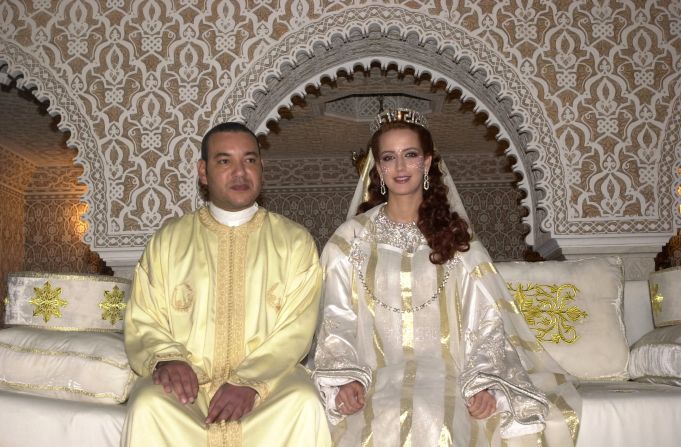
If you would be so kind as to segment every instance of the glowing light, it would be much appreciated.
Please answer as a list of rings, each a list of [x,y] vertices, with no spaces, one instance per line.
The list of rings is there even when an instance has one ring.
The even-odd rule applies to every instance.
[[[73,209],[73,215],[71,219],[72,223],[72,227],[75,234],[76,233],[81,240],[88,228],[88,223],[83,219],[83,215],[87,212],[88,208],[87,204],[83,203],[78,203]]]

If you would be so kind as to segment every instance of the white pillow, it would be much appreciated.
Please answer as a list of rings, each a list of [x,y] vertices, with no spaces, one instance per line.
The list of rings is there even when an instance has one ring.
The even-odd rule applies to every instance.
[[[69,400],[86,401],[115,404],[124,402],[136,377],[129,366],[124,347],[122,334],[114,333],[70,332],[57,332],[37,328],[21,327],[0,330],[0,388],[10,389],[27,393]]]
[[[629,378],[627,368],[629,353],[623,322],[623,284],[624,278],[621,258],[615,257],[604,257],[570,261],[522,262],[508,262],[495,264],[506,282],[510,292],[528,324],[544,347],[567,372],[583,380],[625,380]]]
[[[58,330],[122,331],[124,316],[131,285],[131,280],[102,275],[67,274],[39,272],[17,272],[8,274],[8,299],[6,303],[5,324],[12,326],[27,326]]]
[[[678,284],[681,284],[681,267],[673,267],[667,269],[651,272],[649,276],[649,281],[650,299],[655,327],[660,327],[678,324],[681,324],[681,289]]]
[[[629,372],[632,379],[644,382],[660,383],[681,386],[681,324],[667,327],[655,329],[642,337],[632,348],[630,357]]]

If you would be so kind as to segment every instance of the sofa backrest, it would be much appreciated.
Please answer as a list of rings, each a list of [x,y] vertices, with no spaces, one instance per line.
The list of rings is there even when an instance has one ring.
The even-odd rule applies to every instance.
[[[639,338],[654,329],[649,295],[648,282],[644,280],[626,280],[624,288],[624,317],[625,333],[630,346],[634,344]]]

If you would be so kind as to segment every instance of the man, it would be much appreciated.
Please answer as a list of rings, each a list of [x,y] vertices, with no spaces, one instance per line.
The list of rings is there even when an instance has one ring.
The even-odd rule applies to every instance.
[[[321,403],[306,371],[299,363],[310,347],[318,312],[321,275],[315,244],[304,228],[283,217],[258,207],[256,200],[261,191],[263,164],[255,135],[241,123],[224,123],[213,128],[203,138],[198,169],[199,183],[208,190],[209,206],[167,224],[152,237],[136,269],[131,298],[126,315],[125,343],[131,366],[141,377],[131,397],[122,441],[124,445],[143,446],[175,445],[180,446],[297,446],[330,445],[329,433]]]

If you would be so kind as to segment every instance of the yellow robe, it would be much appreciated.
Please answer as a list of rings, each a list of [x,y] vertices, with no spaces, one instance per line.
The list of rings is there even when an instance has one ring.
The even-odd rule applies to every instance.
[[[279,215],[260,209],[248,223],[235,227],[223,226],[214,219],[206,207],[162,227],[150,241],[136,269],[131,298],[126,314],[125,341],[131,367],[142,377],[131,396],[123,437],[124,445],[145,446],[158,445],[263,446],[330,445],[329,435],[323,409],[307,372],[299,363],[309,350],[318,312],[321,274],[314,240],[304,228]],[[258,393],[254,410],[239,422],[203,424],[210,399],[221,385],[225,382],[253,387]],[[148,378],[159,361],[183,360],[189,363],[197,374],[200,385],[199,396],[194,404],[183,405]]]

